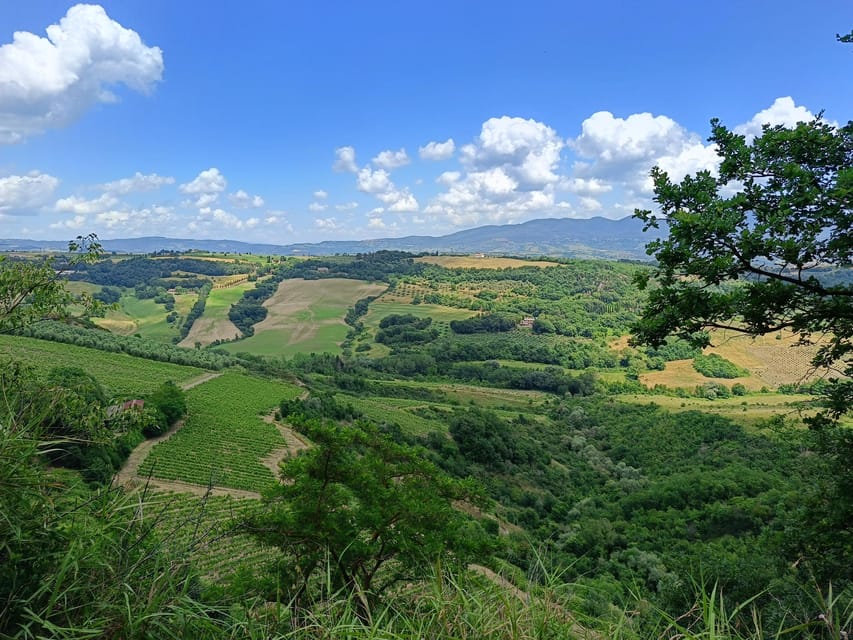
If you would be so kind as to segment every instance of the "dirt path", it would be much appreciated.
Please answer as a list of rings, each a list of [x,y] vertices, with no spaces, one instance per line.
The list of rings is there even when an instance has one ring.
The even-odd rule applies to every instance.
[[[203,383],[218,377],[222,375],[222,372],[208,372],[190,380],[180,385],[182,390],[186,391],[195,387]]]
[[[296,455],[300,451],[310,448],[310,443],[290,427],[276,421],[273,413],[263,417],[264,421],[269,424],[274,424],[285,441],[285,447],[273,450],[268,456],[261,460],[263,464],[272,470],[277,478],[279,474],[279,466],[282,461],[288,457]]]
[[[121,484],[127,489],[140,489],[145,487],[149,490],[180,493],[188,493],[199,496],[222,496],[227,495],[237,498],[261,499],[261,493],[226,487],[202,485],[176,480],[165,480],[135,476]],[[118,474],[114,482],[118,483]]]

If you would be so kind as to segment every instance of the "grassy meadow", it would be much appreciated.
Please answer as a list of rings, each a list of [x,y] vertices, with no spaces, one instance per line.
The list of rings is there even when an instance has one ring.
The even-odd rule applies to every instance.
[[[168,313],[162,304],[155,303],[153,299],[139,299],[132,293],[125,293],[120,299],[118,309],[109,310],[104,318],[95,318],[94,322],[99,326],[119,335],[131,335],[135,334],[162,342],[169,342],[178,335],[178,328],[183,317],[185,317],[197,299],[197,293],[174,294],[175,302],[175,310],[179,315],[178,321],[172,324],[165,321]]]
[[[361,298],[382,293],[387,285],[355,280],[332,278],[320,280],[291,279],[283,281],[274,295],[263,304],[268,310],[267,318],[255,326],[255,334],[248,338],[221,346],[232,353],[245,352],[262,355],[291,356],[300,352],[337,352],[349,329],[343,319],[349,307]]]
[[[180,346],[192,347],[198,342],[205,346],[210,344],[216,340],[230,339],[239,334],[239,330],[230,320],[228,315],[231,305],[237,302],[246,290],[253,289],[255,282],[244,281],[232,286],[212,289],[207,298],[204,313],[194,323],[187,337],[179,343]]]

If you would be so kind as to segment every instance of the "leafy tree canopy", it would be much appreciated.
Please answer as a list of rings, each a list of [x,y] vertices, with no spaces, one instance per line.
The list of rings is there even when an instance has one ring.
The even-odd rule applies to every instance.
[[[19,328],[41,319],[68,315],[69,305],[75,302],[83,304],[84,312],[91,312],[99,306],[91,297],[84,296],[78,301],[64,286],[64,278],[78,267],[96,261],[103,250],[94,233],[87,236],[78,236],[76,240],[68,243],[70,256],[64,268],[60,268],[56,256],[40,262],[27,260],[15,260],[7,256],[0,256],[0,333]]]
[[[659,346],[670,334],[679,336],[700,347],[710,343],[709,328],[724,328],[756,336],[784,329],[793,332],[803,342],[819,345],[813,364],[841,374],[825,386],[825,411],[807,420],[816,430],[813,443],[828,465],[826,488],[816,487],[810,510],[797,528],[803,537],[793,554],[809,559],[819,579],[836,579],[853,550],[853,429],[837,425],[839,419],[853,407],[853,286],[849,281],[831,282],[815,276],[815,269],[826,265],[850,270],[853,252],[853,122],[837,127],[819,118],[790,127],[765,125],[761,134],[751,140],[712,120],[712,137],[722,160],[718,177],[705,170],[675,184],[661,168],[651,170],[659,213],[636,211],[648,228],[668,224],[669,236],[649,243],[647,251],[659,261],[656,270],[638,279],[640,286],[650,288],[647,306],[635,328],[635,340]]]
[[[463,557],[477,545],[476,526],[452,506],[454,501],[472,497],[470,486],[444,476],[415,449],[399,445],[383,437],[374,426],[361,422],[348,426],[314,421],[301,425],[315,446],[282,464],[282,482],[267,494],[264,506],[248,523],[249,530],[261,539],[284,549],[291,563],[284,568],[288,582],[294,584],[294,603],[312,596],[311,580],[316,573],[328,570],[332,588],[361,593],[360,613],[368,615],[371,601],[398,580],[421,577],[440,557]]]
[[[820,347],[813,364],[853,373],[853,285],[846,283],[827,284],[811,273],[820,266],[851,267],[853,255],[853,123],[837,127],[819,118],[793,127],[765,126],[761,135],[751,141],[713,120],[710,140],[716,144],[722,160],[718,177],[705,170],[675,184],[661,168],[651,170],[659,213],[636,211],[636,216],[655,229],[663,222],[669,226],[669,236],[649,243],[648,250],[658,261],[657,269],[638,278],[644,288],[654,280],[642,318],[634,328],[637,341],[660,345],[670,334],[682,337],[701,347],[710,343],[708,328],[725,328],[757,336],[783,329],[792,331],[805,343],[819,340]],[[837,418],[853,405],[853,386],[848,380],[829,385],[828,417]]]

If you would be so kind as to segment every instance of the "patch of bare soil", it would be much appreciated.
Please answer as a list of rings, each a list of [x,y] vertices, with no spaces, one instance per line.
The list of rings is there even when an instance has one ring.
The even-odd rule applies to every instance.
[[[299,451],[307,449],[312,445],[300,434],[287,425],[277,422],[274,418],[274,414],[270,414],[264,417],[264,421],[270,424],[274,424],[285,441],[285,447],[273,450],[268,456],[261,460],[262,464],[270,468],[277,477],[279,473],[279,466],[282,461],[290,457],[297,455]]]
[[[204,346],[211,344],[217,340],[230,340],[241,335],[240,330],[227,318],[210,318],[200,317],[193,324],[187,336],[179,344],[178,346],[192,348],[197,342]]]

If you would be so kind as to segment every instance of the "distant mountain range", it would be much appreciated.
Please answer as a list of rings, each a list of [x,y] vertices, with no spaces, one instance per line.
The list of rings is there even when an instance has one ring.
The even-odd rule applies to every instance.
[[[643,234],[641,221],[628,217],[618,220],[596,217],[588,219],[553,218],[533,220],[518,224],[481,226],[442,236],[412,236],[354,241],[330,241],[282,245],[249,243],[231,240],[179,239],[160,237],[148,237],[101,240],[106,251],[121,253],[150,253],[163,250],[176,251],[200,250],[214,252],[245,253],[272,255],[326,255],[362,253],[383,250],[402,250],[415,253],[426,252],[531,256],[550,256],[648,260],[644,245],[661,234],[653,231]],[[15,239],[1,239],[0,251],[66,250],[68,242]]]

